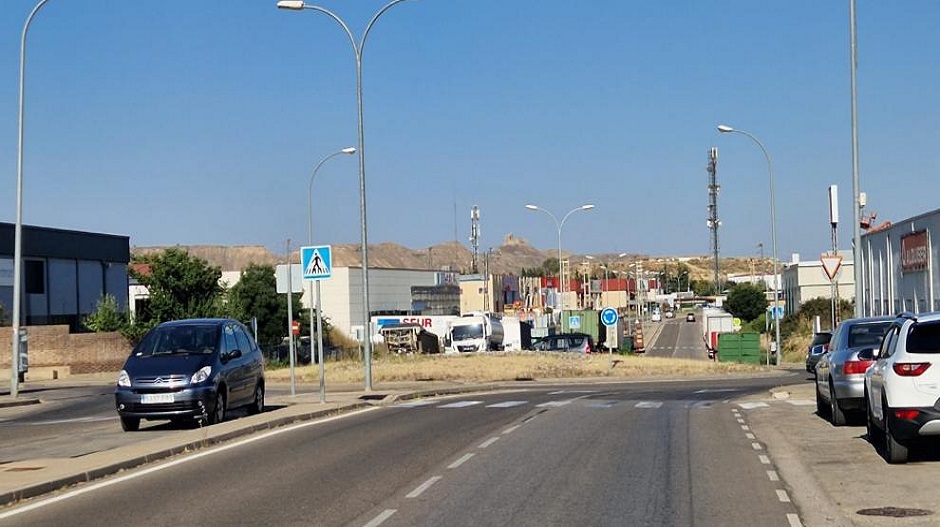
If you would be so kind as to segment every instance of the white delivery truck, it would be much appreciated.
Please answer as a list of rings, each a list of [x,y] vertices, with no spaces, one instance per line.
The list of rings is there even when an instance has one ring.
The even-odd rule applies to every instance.
[[[502,350],[504,333],[503,326],[499,319],[488,313],[478,312],[473,312],[462,315],[451,323],[451,345],[454,351],[461,352],[480,352]]]
[[[508,351],[517,351],[530,350],[532,345],[532,328],[531,324],[516,317],[503,317],[500,321],[504,330],[503,345],[503,350]]]

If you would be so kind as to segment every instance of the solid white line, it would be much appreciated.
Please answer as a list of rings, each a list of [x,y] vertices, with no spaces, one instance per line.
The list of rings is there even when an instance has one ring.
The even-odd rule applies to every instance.
[[[790,527],[804,527],[798,515],[793,513],[787,514],[787,519],[789,523]]]
[[[372,520],[363,526],[366,527],[377,527],[390,517],[398,511],[391,509],[386,509]]]
[[[471,458],[476,454],[472,453],[468,453],[463,456],[448,466],[448,469],[454,469],[460,466]]]
[[[771,462],[768,456],[764,455],[758,455],[759,459],[762,464],[769,465]]]
[[[745,435],[747,438],[748,439],[752,440],[756,439],[755,435],[752,433],[746,433]]]
[[[499,438],[500,437],[492,437],[490,438],[479,445],[478,448],[482,449],[486,448],[496,442]]]
[[[357,411],[277,429],[249,437],[245,439],[234,443],[226,444],[207,450],[197,452],[182,458],[172,460],[162,464],[104,481],[15,509],[0,513],[1,520],[76,497],[80,495],[144,476],[186,463],[285,433],[308,427],[322,424],[376,410],[381,407],[369,407]]]
[[[413,490],[412,492],[406,495],[406,498],[415,498],[419,496],[426,490],[443,477],[439,476],[433,476]]]
[[[762,448],[762,447],[759,443],[755,442],[752,443],[752,448],[755,450],[761,450]]]
[[[766,472],[768,476],[770,480],[770,481],[775,482],[780,481],[780,480],[779,476],[775,470],[770,470]]]
[[[513,432],[521,426],[522,425],[513,425],[502,432],[502,434],[509,434]]]
[[[780,489],[776,490],[777,495],[780,502],[788,503],[791,501],[786,491],[784,490],[778,490]]]

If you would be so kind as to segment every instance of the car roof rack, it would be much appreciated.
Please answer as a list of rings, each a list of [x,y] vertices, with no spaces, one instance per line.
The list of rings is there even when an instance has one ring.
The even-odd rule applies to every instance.
[[[912,320],[916,322],[917,321],[917,317],[914,313],[906,311],[897,314],[897,318],[901,318],[908,319]]]

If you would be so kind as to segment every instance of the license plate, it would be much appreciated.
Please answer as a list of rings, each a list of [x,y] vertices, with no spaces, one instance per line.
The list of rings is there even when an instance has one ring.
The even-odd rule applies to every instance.
[[[171,393],[165,393],[163,394],[142,394],[140,403],[145,404],[151,404],[170,403],[174,403],[174,395]]]

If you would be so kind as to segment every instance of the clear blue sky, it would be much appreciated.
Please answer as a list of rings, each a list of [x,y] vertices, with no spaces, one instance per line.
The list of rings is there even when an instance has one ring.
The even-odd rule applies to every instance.
[[[573,214],[564,227],[564,249],[584,253],[634,252],[667,255],[708,254],[706,167],[708,148],[718,146],[722,256],[750,256],[762,241],[770,254],[768,168],[757,146],[741,134],[719,135],[714,126],[723,122],[755,134],[769,149],[775,168],[779,258],[814,257],[828,248],[827,187],[839,184],[841,208],[840,247],[850,249],[852,188],[848,1],[790,0],[665,1],[589,0],[410,0],[391,9],[374,27],[365,49],[363,66],[369,243],[394,242],[417,249],[456,238],[467,244],[471,205],[482,208],[482,248],[498,246],[509,231],[544,250],[556,247],[557,231],[549,216],[523,209],[527,201],[548,208],[558,216],[583,203],[595,203],[596,210]],[[354,59],[351,45],[336,23],[319,13],[278,11],[273,0],[190,1],[50,0],[33,22],[28,37],[24,223],[130,235],[131,245],[260,244],[281,252],[287,237],[301,245],[307,238],[307,185],[312,168],[325,156],[357,141]],[[938,207],[940,156],[940,1],[858,1],[860,172],[870,209],[894,222]],[[0,124],[0,222],[15,220],[17,89],[20,33],[35,0],[5,0],[0,15]],[[323,166],[314,185],[316,244],[359,243],[357,157],[340,156]],[[383,0],[323,0],[359,35]]]

